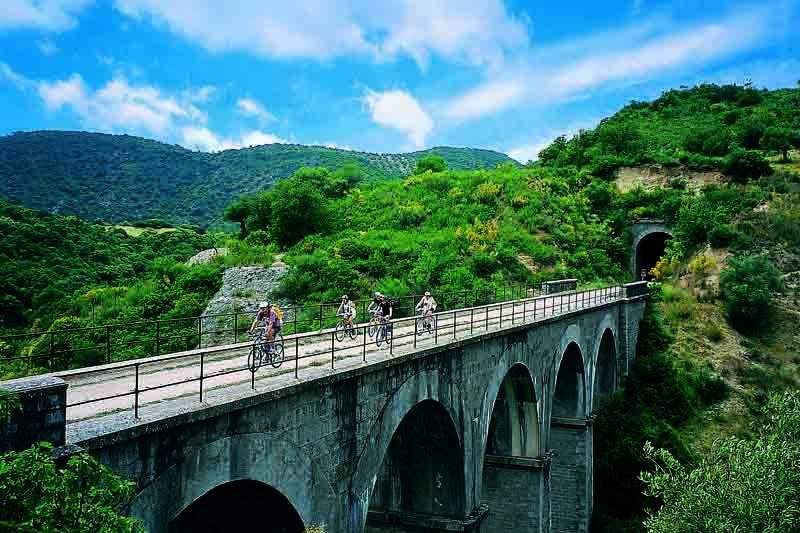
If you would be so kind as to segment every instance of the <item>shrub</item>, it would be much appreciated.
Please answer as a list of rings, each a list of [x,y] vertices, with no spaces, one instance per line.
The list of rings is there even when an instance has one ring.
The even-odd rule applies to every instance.
[[[744,182],[750,179],[756,179],[762,176],[770,175],[772,171],[768,161],[758,151],[749,150],[735,149],[725,160],[723,168],[724,172],[737,182]]]
[[[727,247],[736,237],[736,231],[728,225],[719,225],[721,226],[716,226],[711,229],[708,234],[708,239],[711,246],[717,249]]]
[[[756,330],[765,325],[772,316],[774,295],[782,290],[783,284],[779,271],[768,259],[762,256],[731,257],[728,265],[720,274],[720,288],[725,307],[726,313],[731,324],[741,330]]]
[[[444,171],[448,168],[443,157],[434,154],[420,159],[417,161],[415,171],[414,169],[414,174],[422,174],[429,171],[435,173]]]
[[[706,337],[710,340],[715,343],[720,342],[723,338],[723,330],[718,324],[711,322],[706,325],[704,329],[704,333]]]

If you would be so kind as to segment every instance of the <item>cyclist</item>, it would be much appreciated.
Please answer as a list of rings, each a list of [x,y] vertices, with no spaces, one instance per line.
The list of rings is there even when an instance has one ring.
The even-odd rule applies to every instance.
[[[415,307],[416,311],[421,312],[426,319],[430,319],[437,307],[437,303],[429,291],[426,291],[423,297]]]
[[[387,323],[392,316],[393,308],[393,302],[388,298],[385,295],[381,294],[378,309],[382,323]]]
[[[368,313],[374,316],[378,312],[383,296],[379,291],[375,291],[373,300],[370,304],[367,309],[367,313]]]
[[[261,327],[265,328],[265,339],[267,343],[271,343],[280,331],[282,325],[270,302],[260,302],[255,318],[248,331],[249,335],[253,333],[257,327]],[[259,325],[263,322],[263,326]]]
[[[354,304],[349,299],[348,295],[343,295],[341,298],[341,302],[339,307],[337,311],[337,316],[343,317],[344,323],[352,327],[354,320],[356,316],[356,309]]]

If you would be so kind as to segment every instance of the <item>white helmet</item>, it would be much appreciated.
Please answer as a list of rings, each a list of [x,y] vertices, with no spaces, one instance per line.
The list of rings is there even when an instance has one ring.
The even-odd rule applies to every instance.
[[[270,307],[268,302],[262,302],[259,304],[259,308],[262,309]]]
[[[431,294],[430,291],[425,291],[424,296],[428,297],[432,295]]]

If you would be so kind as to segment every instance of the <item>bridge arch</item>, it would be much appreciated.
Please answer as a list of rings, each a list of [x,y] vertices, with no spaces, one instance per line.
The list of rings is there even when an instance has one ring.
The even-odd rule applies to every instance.
[[[584,417],[587,413],[586,406],[586,391],[585,366],[582,351],[577,341],[571,341],[562,352],[557,368],[552,400],[552,417],[571,418],[576,419]]]
[[[458,391],[441,382],[438,370],[425,370],[410,377],[389,397],[377,420],[368,431],[367,441],[359,456],[351,482],[350,491],[351,506],[347,518],[347,531],[365,531],[370,507],[391,506],[382,510],[388,515],[408,511],[424,514],[439,514],[443,516],[464,517],[466,505],[465,458],[469,451],[470,443],[462,438],[459,414],[464,410]],[[403,460],[406,446],[418,452],[413,459],[427,459],[415,465],[414,473],[423,478],[421,486],[408,477],[399,476],[398,462]],[[419,494],[410,500],[401,498],[415,487]],[[437,465],[443,467],[438,471],[434,470]]]
[[[606,327],[601,330],[593,365],[594,375],[592,389],[592,410],[600,406],[604,400],[611,396],[615,391],[617,386],[618,354],[616,342],[616,336],[611,327]]]
[[[224,531],[232,533],[243,533],[264,529],[266,516],[271,531],[278,531],[286,533],[303,533],[306,527],[296,510],[288,499],[276,489],[259,481],[247,480],[236,480],[219,485],[203,495],[182,511],[169,525],[169,533],[194,533],[198,531]]]
[[[244,433],[222,438],[184,453],[181,460],[168,468],[138,494],[131,505],[131,515],[140,518],[150,533],[166,533],[171,523],[195,503],[225,487],[231,488],[233,483],[253,483],[274,497],[273,501],[285,500],[284,509],[293,509],[302,524],[333,523],[336,498],[333,488],[323,473],[295,443],[263,433]]]
[[[526,365],[522,363],[515,363],[505,374],[499,386],[493,393],[494,398],[485,439],[484,448],[486,454],[522,457],[538,457],[540,448],[539,411],[536,392],[533,379]]]

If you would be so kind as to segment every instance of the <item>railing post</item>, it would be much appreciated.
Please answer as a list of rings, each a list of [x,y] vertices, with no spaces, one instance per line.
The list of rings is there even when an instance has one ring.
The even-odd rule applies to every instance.
[[[485,307],[485,330],[488,331],[489,325],[489,306]]]
[[[319,309],[319,330],[322,330],[323,328],[323,306],[324,305],[320,304]]]
[[[109,363],[111,362],[111,348],[110,331],[110,327],[108,324],[105,329],[106,329],[106,362]]]
[[[385,337],[388,339],[390,357],[393,356],[393,324],[390,319],[389,323],[385,326],[391,329],[387,330],[392,334]]]
[[[138,419],[138,408],[139,386],[139,369],[140,363],[135,363],[135,376],[134,399],[134,414],[136,419]]]
[[[233,342],[236,343],[238,342],[238,312],[234,312],[234,328]]]
[[[335,351],[335,335],[334,331],[331,331],[331,369],[334,369]]]
[[[295,378],[298,379],[299,365],[299,340],[296,336],[295,338]],[[296,335],[296,331],[295,334]]]
[[[501,300],[500,304],[499,323],[499,328],[502,328],[503,324],[503,303]]]
[[[155,354],[156,356],[160,355],[160,321],[156,321],[156,331]]]
[[[198,323],[198,347],[202,349],[202,318],[198,317],[197,319]]]
[[[418,329],[417,324],[417,320],[415,319],[412,324],[414,331],[414,335],[413,346],[415,350],[417,346],[417,331]],[[424,320],[424,319],[425,318],[421,319]]]
[[[474,318],[474,308],[471,308],[470,311],[470,335],[472,335],[474,330],[474,322],[473,324]]]
[[[513,326],[515,322],[516,304],[516,300],[512,300],[512,326]]]
[[[523,323],[527,322],[527,299],[523,299]]]
[[[453,339],[455,342],[456,338],[456,334],[457,318],[457,310],[453,310]]]
[[[362,350],[363,358],[363,362],[366,362],[366,342],[367,336],[368,324],[367,322],[363,328],[363,346]]]
[[[205,353],[201,351],[200,356],[200,375],[199,379],[200,389],[199,393],[200,395],[200,402],[203,403],[203,391],[204,369],[204,359]]]

